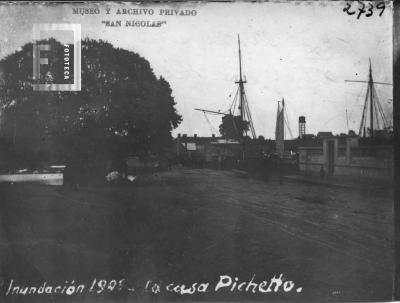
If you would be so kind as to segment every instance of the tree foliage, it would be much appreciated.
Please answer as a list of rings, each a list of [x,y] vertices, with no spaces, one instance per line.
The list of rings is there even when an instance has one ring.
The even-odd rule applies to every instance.
[[[110,43],[87,39],[82,41],[82,90],[77,92],[69,91],[64,92],[32,91],[32,43],[26,44],[19,50],[0,61],[1,73],[0,91],[1,95],[1,120],[0,137],[12,144],[17,159],[27,165],[35,165],[48,161],[60,161],[83,154],[92,157],[101,156],[105,158],[124,156],[128,154],[143,155],[151,153],[160,153],[171,141],[171,132],[182,121],[175,108],[175,103],[169,83],[164,78],[155,76],[148,61],[133,52],[113,47]],[[51,46],[52,53],[48,55],[50,69],[41,74],[41,78],[49,82],[56,82],[61,78],[62,69],[53,67],[61,65],[63,46],[54,39],[46,40]]]
[[[240,139],[243,132],[244,131],[248,131],[249,129],[249,122],[247,121],[242,121],[240,116],[236,116],[229,114],[222,117],[222,121],[219,127],[220,134],[225,138],[230,139]]]

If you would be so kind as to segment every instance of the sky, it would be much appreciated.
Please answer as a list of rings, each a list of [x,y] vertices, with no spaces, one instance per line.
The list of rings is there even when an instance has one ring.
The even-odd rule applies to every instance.
[[[392,9],[388,3],[381,17],[376,9],[371,17],[348,15],[344,12],[345,2],[337,1],[279,1],[260,3],[237,2],[229,3],[193,3],[157,4],[111,3],[76,5],[67,4],[49,5],[38,4],[0,5],[0,59],[33,40],[33,23],[81,23],[82,38],[103,39],[118,47],[136,52],[149,61],[155,74],[163,77],[170,83],[178,112],[184,117],[182,123],[173,133],[204,136],[210,136],[220,123],[221,116],[209,116],[209,123],[203,113],[193,110],[197,108],[226,111],[233,100],[239,75],[237,47],[237,34],[241,40],[243,72],[247,81],[245,88],[257,136],[262,135],[266,138],[274,138],[278,101],[284,97],[290,130],[295,138],[298,133],[298,116],[304,115],[306,119],[306,132],[315,134],[320,131],[331,131],[336,134],[352,129],[358,132],[366,90],[366,83],[345,83],[345,80],[368,80],[369,58],[371,58],[374,80],[392,83]],[[376,85],[384,111],[392,119],[392,86]],[[125,20],[167,21],[160,27],[124,27]],[[115,15],[118,8],[154,9],[154,15]],[[159,12],[166,9],[195,10],[196,16],[160,16]],[[91,8],[99,8],[99,14],[82,15],[73,13],[73,8]],[[123,27],[106,27],[101,21],[121,20]],[[105,8],[111,8],[110,14],[106,15]]]

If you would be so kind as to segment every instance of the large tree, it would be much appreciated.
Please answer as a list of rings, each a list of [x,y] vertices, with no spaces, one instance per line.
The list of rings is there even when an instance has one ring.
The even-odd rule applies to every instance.
[[[160,153],[171,141],[171,130],[177,127],[181,120],[175,109],[175,103],[169,83],[164,78],[155,76],[148,61],[133,52],[113,47],[110,43],[87,39],[82,41],[82,90],[77,92],[64,92],[32,91],[32,44],[26,44],[19,50],[0,61],[1,71],[0,91],[1,95],[1,120],[0,137],[11,144],[19,164],[36,166],[47,161],[68,161],[68,159],[83,157],[94,159],[107,159],[126,156],[127,154],[146,155],[150,153]],[[53,67],[61,65],[63,46],[54,39],[46,40],[51,46],[52,53],[48,53],[50,69],[41,74],[42,81],[58,83],[62,77],[62,69]]]
[[[225,138],[230,139],[240,139],[243,132],[244,131],[248,131],[249,129],[249,122],[247,121],[242,121],[241,116],[235,116],[230,114],[222,116],[222,121],[219,127],[220,134]]]

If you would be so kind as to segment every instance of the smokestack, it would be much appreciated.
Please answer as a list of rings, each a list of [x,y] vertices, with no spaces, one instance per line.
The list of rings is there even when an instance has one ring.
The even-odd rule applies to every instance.
[[[305,116],[299,116],[299,138],[303,138],[306,133],[306,121]]]

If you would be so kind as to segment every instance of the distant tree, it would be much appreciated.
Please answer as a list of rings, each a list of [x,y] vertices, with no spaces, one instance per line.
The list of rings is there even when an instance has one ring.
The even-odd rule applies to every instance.
[[[26,44],[18,51],[0,61],[1,71],[1,79],[0,83],[2,118],[0,130],[0,137],[12,143],[14,152],[21,164],[35,166],[47,161],[67,161],[80,158],[82,163],[91,158],[93,163],[103,165],[106,159],[122,157],[131,154],[144,156],[150,153],[159,153],[172,141],[171,132],[182,121],[175,108],[175,103],[169,83],[164,78],[155,76],[148,61],[133,52],[113,47],[110,43],[87,39],[82,41],[82,90],[78,92],[64,92],[32,91],[32,43]],[[54,39],[46,40],[50,44],[52,52],[47,56],[52,66],[58,66],[63,58],[60,54],[64,47]],[[48,81],[58,83],[63,69],[51,68],[40,76]]]
[[[241,138],[241,134],[245,131],[249,131],[249,122],[247,121],[242,121],[240,116],[236,116],[229,114],[222,117],[222,121],[219,127],[220,134],[225,138],[230,139],[237,139]]]

